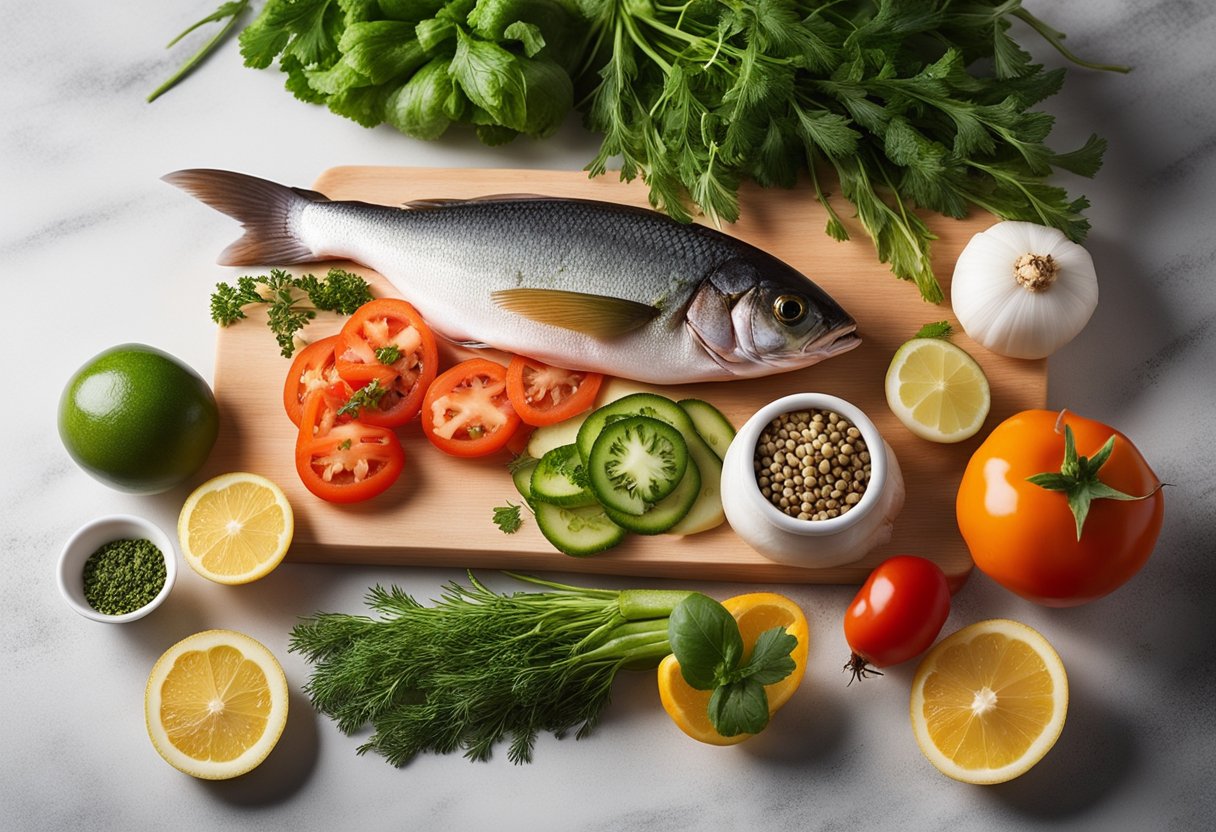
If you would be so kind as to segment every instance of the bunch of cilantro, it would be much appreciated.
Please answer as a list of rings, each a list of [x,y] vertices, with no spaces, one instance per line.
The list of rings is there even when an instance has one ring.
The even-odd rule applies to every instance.
[[[1078,242],[1088,231],[1087,203],[1047,180],[1057,169],[1091,177],[1100,165],[1106,143],[1096,136],[1066,153],[1045,144],[1054,119],[1033,107],[1060,89],[1066,71],[1037,65],[1010,33],[1014,24],[1036,32],[1071,61],[1091,68],[1127,71],[1083,62],[1063,46],[1062,36],[1022,7],[1021,0],[269,0],[239,38],[246,65],[265,69],[277,61],[291,92],[369,127],[386,122],[410,136],[435,140],[453,124],[471,125],[485,144],[551,135],[574,106],[604,141],[587,169],[594,175],[618,166],[622,179],[642,178],[654,206],[683,221],[699,212],[715,223],[738,219],[738,185],[748,178],[763,186],[810,186],[828,214],[826,233],[841,241],[850,235],[827,195],[834,187],[849,201],[882,261],[900,278],[914,281],[924,299],[937,303],[943,296],[930,264],[931,234],[916,208],[961,218],[975,205],[1000,217],[1054,226]],[[228,2],[207,20],[236,19],[249,3]]]

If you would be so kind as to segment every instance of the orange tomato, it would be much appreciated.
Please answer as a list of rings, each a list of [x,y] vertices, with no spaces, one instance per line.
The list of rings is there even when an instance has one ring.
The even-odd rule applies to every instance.
[[[1159,480],[1141,454],[1126,436],[1103,423],[1066,413],[1034,409],[1014,415],[998,426],[974,453],[964,473],[956,499],[957,524],[977,566],[1004,587],[1028,599],[1049,606],[1075,606],[1100,598],[1122,585],[1141,569],[1153,550],[1163,521],[1164,503]],[[1043,473],[1059,473],[1065,460],[1065,428],[1071,428],[1077,454],[1091,460],[1113,436],[1113,449],[1096,474],[1104,485],[1143,500],[1093,499],[1080,532],[1066,494],[1031,483],[1027,478]]]

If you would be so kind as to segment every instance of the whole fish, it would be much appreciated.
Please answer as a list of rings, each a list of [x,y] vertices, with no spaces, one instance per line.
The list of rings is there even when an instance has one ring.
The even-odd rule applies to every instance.
[[[197,169],[170,173],[164,179],[241,222],[246,233],[220,255],[223,265],[281,265],[347,257],[384,275],[440,336],[459,343],[522,354],[559,367],[595,371],[662,385],[763,376],[809,366],[859,345],[855,321],[823,290],[789,265],[749,244],[704,226],[679,223],[656,211],[588,200],[510,195],[463,200],[423,200],[395,208],[354,201],[332,201],[320,194],[228,171]]]

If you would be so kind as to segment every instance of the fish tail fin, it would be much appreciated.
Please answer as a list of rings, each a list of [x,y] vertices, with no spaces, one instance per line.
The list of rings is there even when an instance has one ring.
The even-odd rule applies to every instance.
[[[188,169],[166,174],[163,179],[217,210],[239,221],[245,229],[244,235],[227,247],[219,256],[218,264],[231,266],[299,263],[322,259],[298,236],[298,218],[303,208],[311,203],[328,201],[326,197],[316,192],[287,186],[237,172],[209,169]]]

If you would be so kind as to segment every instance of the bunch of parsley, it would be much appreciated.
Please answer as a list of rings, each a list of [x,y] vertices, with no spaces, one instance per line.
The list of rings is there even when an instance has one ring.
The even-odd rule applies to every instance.
[[[1031,108],[1060,89],[1065,73],[1038,65],[1009,35],[1013,18],[1026,22],[1071,59],[1056,33],[1022,8],[1020,0],[836,0],[697,0],[668,6],[660,0],[579,0],[594,29],[591,62],[597,79],[583,103],[588,126],[604,135],[602,148],[588,169],[598,174],[619,157],[623,179],[639,176],[649,185],[653,205],[683,218],[694,206],[715,221],[738,218],[738,184],[747,177],[764,186],[794,187],[804,175],[828,214],[827,233],[839,241],[849,234],[825,195],[825,179],[835,179],[881,257],[899,277],[914,281],[924,299],[938,303],[943,295],[929,263],[931,234],[915,207],[962,218],[973,204],[1006,219],[1027,220],[1058,228],[1077,241],[1089,228],[1081,213],[1088,203],[1045,181],[1056,168],[1091,177],[1100,165],[1105,143],[1094,135],[1079,149],[1059,154],[1044,144],[1054,119]]]
[[[827,233],[839,241],[850,235],[826,195],[831,186],[850,202],[882,261],[934,303],[943,298],[928,257],[933,235],[915,209],[961,218],[975,205],[998,216],[1055,226],[1078,242],[1087,232],[1086,201],[1047,181],[1057,169],[1091,177],[1100,165],[1105,143],[1095,136],[1070,152],[1057,152],[1045,144],[1054,119],[1033,107],[1060,89],[1065,71],[1038,65],[1010,34],[1014,23],[1033,29],[1072,62],[1096,69],[1127,70],[1083,62],[1065,48],[1058,33],[1013,0],[271,0],[239,36],[246,65],[265,69],[277,61],[293,94],[370,127],[385,122],[412,136],[434,140],[454,124],[471,125],[487,144],[551,135],[574,105],[604,141],[587,169],[597,175],[618,164],[622,179],[643,178],[654,206],[684,221],[699,211],[716,224],[739,217],[738,185],[747,178],[765,186],[794,187],[805,180],[827,212]],[[249,4],[228,2],[206,21],[236,20]]]

